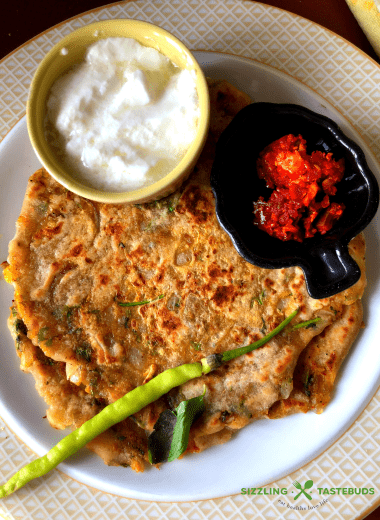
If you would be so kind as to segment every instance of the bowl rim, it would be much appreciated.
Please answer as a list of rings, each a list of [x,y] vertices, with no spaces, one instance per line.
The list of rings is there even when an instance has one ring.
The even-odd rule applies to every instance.
[[[61,184],[74,193],[94,201],[110,203],[133,203],[142,202],[146,199],[153,200],[165,195],[172,185],[181,178],[185,179],[184,172],[189,171],[193,168],[204,146],[207,136],[210,120],[210,106],[209,93],[206,78],[200,66],[190,50],[176,37],[166,30],[151,23],[139,20],[123,18],[90,23],[71,32],[54,45],[43,58],[34,74],[29,90],[26,112],[28,135],[35,153],[42,164],[51,175]],[[153,37],[162,38],[166,45],[173,46],[186,60],[186,67],[195,72],[199,104],[199,116],[196,134],[186,153],[178,164],[167,174],[162,178],[151,184],[129,191],[104,191],[87,185],[72,177],[53,152],[44,137],[43,116],[39,112],[39,108],[42,103],[46,104],[47,93],[60,74],[55,74],[47,89],[46,96],[41,96],[41,86],[46,80],[50,67],[56,58],[61,55],[64,48],[78,38],[85,37],[92,33],[93,41],[81,47],[83,56],[86,48],[93,43],[105,38],[122,36],[135,39],[144,45],[152,47],[158,50],[175,62],[171,56],[161,50],[162,46]],[[105,34],[101,32],[105,29],[112,32],[121,31],[121,27],[145,34],[139,38],[131,35]],[[70,62],[61,70],[61,75],[81,60],[77,59]]]

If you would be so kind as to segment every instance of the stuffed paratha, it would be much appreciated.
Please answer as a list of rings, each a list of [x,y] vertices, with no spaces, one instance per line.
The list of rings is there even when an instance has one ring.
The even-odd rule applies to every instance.
[[[300,355],[310,342],[338,320],[347,307],[359,317],[356,301],[361,298],[365,284],[363,238],[357,237],[350,243],[350,250],[362,268],[362,277],[355,287],[325,300],[314,300],[308,295],[302,271],[298,268],[267,270],[248,264],[236,252],[229,238],[217,222],[209,180],[216,139],[235,114],[249,101],[247,96],[222,81],[211,86],[212,117],[209,138],[193,174],[178,192],[163,200],[138,206],[105,204],[89,201],[73,194],[58,184],[42,168],[30,178],[15,237],[10,244],[6,277],[15,287],[14,313],[23,330],[23,340],[19,344],[19,355],[33,359],[31,363],[21,365],[34,374],[40,393],[51,407],[48,418],[53,427],[79,426],[92,413],[166,369],[254,341],[275,327],[296,308],[301,308],[296,320],[304,321],[319,317],[320,321],[310,328],[288,329],[264,347],[221,367],[213,373],[188,383],[147,407],[121,426],[127,435],[109,432],[91,444],[108,464],[127,464],[140,471],[147,456],[145,433],[152,430],[160,412],[202,392],[203,384],[207,387],[205,412],[192,429],[189,451],[200,451],[209,445],[227,440],[233,431],[258,418],[266,417],[275,404],[289,398],[293,388],[293,374]],[[47,391],[46,378],[55,382],[57,392]],[[46,377],[46,360],[53,367]]]

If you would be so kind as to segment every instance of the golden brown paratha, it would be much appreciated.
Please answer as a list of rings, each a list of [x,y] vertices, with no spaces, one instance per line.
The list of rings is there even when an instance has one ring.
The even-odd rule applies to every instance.
[[[135,470],[141,470],[146,454],[145,432],[151,432],[160,412],[202,392],[203,384],[207,387],[205,413],[192,429],[189,451],[200,451],[209,445],[227,440],[233,431],[258,418],[265,417],[277,402],[288,399],[293,389],[293,374],[300,355],[308,344],[332,324],[338,325],[344,309],[349,308],[358,316],[357,300],[361,298],[365,284],[363,239],[359,236],[350,243],[350,250],[362,268],[362,277],[355,286],[331,298],[316,301],[308,296],[302,271],[298,268],[265,270],[245,262],[236,252],[229,238],[217,222],[209,179],[217,137],[233,117],[249,101],[247,96],[223,82],[211,85],[212,118],[209,138],[194,173],[178,192],[158,202],[135,206],[105,204],[89,201],[71,193],[57,183],[42,168],[30,178],[15,237],[10,244],[6,277],[15,287],[14,311],[26,334],[18,348],[28,350],[33,361],[28,368],[36,378],[38,389],[51,407],[48,417],[54,427],[78,426],[93,411],[113,401],[168,368],[255,341],[274,328],[296,308],[301,308],[295,322],[322,318],[314,327],[294,330],[290,327],[264,347],[221,367],[211,374],[190,382],[144,409],[120,427],[127,430],[115,442],[113,433],[107,433],[92,444],[108,464],[131,464]],[[44,388],[46,359],[51,365],[51,377],[58,390],[51,394]],[[119,303],[152,301],[144,305],[124,307]],[[139,441],[131,444],[128,431]],[[59,406],[60,401],[73,406]],[[61,384],[63,397],[58,396]]]
[[[293,413],[312,410],[320,414],[331,399],[336,378],[341,365],[344,360],[362,325],[362,304],[359,300],[350,306],[344,306],[337,319],[310,342],[299,357],[293,377],[293,389],[289,397],[275,403],[269,410],[268,418],[280,418]]]
[[[70,427],[77,428],[99,412],[104,406],[104,402],[85,392],[83,388],[72,383],[66,378],[65,363],[57,362],[46,356],[41,349],[33,344],[26,334],[26,330],[17,313],[17,309],[13,308],[8,323],[9,328],[15,341],[17,354],[20,358],[20,367],[24,372],[32,374],[36,382],[36,388],[38,392],[49,406],[46,417],[51,425],[59,429]],[[108,430],[89,443],[87,447],[102,457],[106,464],[131,466],[135,471],[143,471],[147,446],[147,438],[144,430],[137,425],[132,419],[126,419]]]

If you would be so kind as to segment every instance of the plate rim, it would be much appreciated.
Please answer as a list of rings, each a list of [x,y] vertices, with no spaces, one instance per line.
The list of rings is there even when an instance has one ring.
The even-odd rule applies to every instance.
[[[36,39],[47,33],[55,28],[68,22],[79,18],[87,14],[100,10],[104,10],[114,5],[124,4],[125,2],[120,1],[86,11],[53,26],[23,44],[0,60],[0,63],[2,63],[16,52]],[[375,64],[378,68],[380,66],[372,59],[350,42],[326,28],[316,23],[306,19],[300,16],[280,8],[277,8],[256,2],[251,3],[262,5],[261,6],[266,9],[276,9],[282,11],[295,18],[302,20],[304,20],[312,25],[320,26],[324,30],[344,41],[365,57]],[[6,135],[2,137],[2,141],[24,116],[20,116],[22,117],[8,130]],[[248,57],[245,59],[253,60],[263,65],[271,67],[277,71],[276,67],[266,64]],[[294,80],[308,88],[311,89],[309,85],[304,84],[301,80],[289,76]],[[357,133],[361,134],[353,122],[349,121],[349,122],[355,129]],[[366,146],[371,149],[370,144],[365,141]],[[241,56],[231,53],[232,56],[242,57]],[[375,154],[371,151],[375,157],[376,162],[378,162]],[[361,412],[362,415],[365,411],[365,407]],[[370,504],[367,509],[374,506]],[[207,50],[204,52],[212,52],[214,51]],[[341,118],[346,116],[340,114]],[[366,513],[361,513],[361,518],[364,514]],[[284,71],[278,71],[284,74]]]

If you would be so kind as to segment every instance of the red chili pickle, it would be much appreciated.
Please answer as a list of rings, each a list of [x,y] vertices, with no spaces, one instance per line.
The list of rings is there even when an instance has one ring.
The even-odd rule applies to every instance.
[[[336,161],[332,158],[332,154],[315,151],[308,155],[306,151],[306,142],[301,135],[296,136],[289,134],[273,142],[262,151],[257,162],[257,170],[259,178],[266,181],[267,187],[274,190],[266,202],[262,196],[258,201],[253,203],[254,224],[271,235],[284,241],[291,240],[302,242],[304,238],[313,237],[317,232],[324,234],[331,229],[334,224],[341,216],[345,207],[342,203],[330,202],[330,196],[334,196],[337,190],[336,185],[344,176],[344,158]]]

